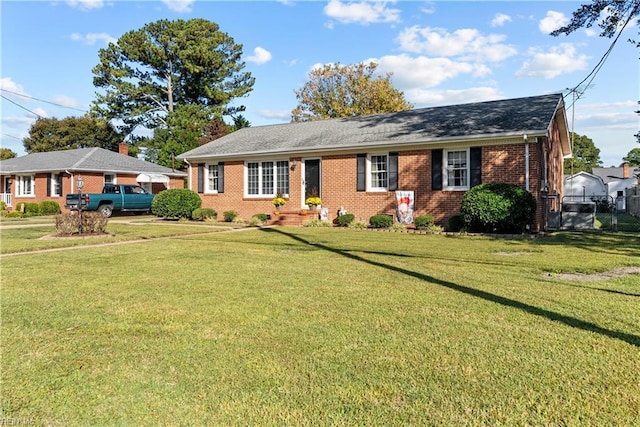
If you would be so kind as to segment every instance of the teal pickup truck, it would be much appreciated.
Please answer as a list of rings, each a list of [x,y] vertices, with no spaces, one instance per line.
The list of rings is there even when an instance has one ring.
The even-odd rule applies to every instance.
[[[108,184],[103,187],[102,193],[95,193],[83,194],[80,205],[83,211],[95,211],[99,212],[106,217],[110,217],[115,211],[143,213],[150,211],[154,195],[148,192],[139,185]],[[69,193],[66,197],[65,207],[70,210],[78,210],[78,194]]]

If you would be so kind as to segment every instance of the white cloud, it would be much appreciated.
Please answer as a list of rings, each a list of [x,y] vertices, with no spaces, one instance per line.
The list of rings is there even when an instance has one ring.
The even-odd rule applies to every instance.
[[[257,110],[257,114],[264,118],[269,119],[275,119],[287,121],[291,120],[291,110],[275,110],[263,109],[258,111]]]
[[[254,54],[246,57],[246,61],[251,62],[258,64],[263,64],[270,61],[272,58],[272,54],[264,48],[260,47],[256,47],[254,50]]]
[[[368,59],[363,62],[367,63],[372,61],[378,63],[378,71],[382,73],[392,73],[392,79],[396,87],[402,90],[407,90],[413,88],[421,88],[437,86],[447,80],[462,74],[484,75],[489,70],[482,66],[477,66],[469,63],[453,61],[447,58],[430,58],[422,56],[413,58],[405,54],[395,56],[391,55],[384,56],[378,59]]]
[[[418,88],[405,91],[405,98],[412,103],[418,108],[431,106],[444,105],[451,105],[476,102],[481,102],[505,98],[496,88],[490,87],[476,87],[467,89],[455,90],[427,90]]]
[[[78,102],[73,98],[63,95],[58,95],[53,98],[53,102],[60,105],[67,107],[75,108],[78,107]]]
[[[429,14],[434,14],[436,11],[436,6],[435,2],[430,1],[426,1],[423,6],[420,10],[422,13]]]
[[[103,0],[69,0],[66,2],[70,7],[84,11],[88,11],[92,9],[96,9],[103,8],[104,4]]]
[[[482,61],[498,62],[516,54],[517,50],[513,46],[502,43],[506,39],[506,35],[495,34],[483,35],[476,29],[459,29],[450,34],[446,29],[414,26],[404,29],[396,39],[400,44],[400,49],[408,52],[448,57],[459,56],[463,59],[470,59]]]
[[[493,27],[497,27],[502,26],[506,23],[512,21],[512,18],[508,15],[500,13],[496,14],[491,22],[491,26]]]
[[[0,88],[4,91],[8,91],[13,93],[7,93],[6,96],[15,96],[15,94],[22,94],[28,96],[21,85],[15,82],[9,77],[0,78]]]
[[[588,56],[583,54],[579,56],[573,44],[567,43],[563,43],[558,46],[552,47],[548,52],[544,52],[537,48],[530,48],[528,53],[531,58],[531,60],[525,62],[521,68],[516,73],[516,77],[543,77],[548,79],[553,78],[559,75],[570,73],[576,71],[585,69],[587,65]]]
[[[35,116],[30,114],[33,118],[41,117],[45,118],[49,116],[48,115],[47,111],[42,108],[38,107],[34,109],[31,110],[36,114]]]
[[[546,17],[539,21],[539,29],[541,33],[545,34],[549,34],[555,30],[568,24],[570,19],[563,14],[564,13],[553,11],[547,11]]]
[[[180,13],[188,13],[192,11],[192,6],[195,0],[162,0],[163,3],[172,11]]]
[[[330,0],[324,9],[324,14],[344,24],[357,23],[364,25],[375,23],[387,23],[400,22],[400,9],[387,8],[387,1],[378,1],[342,2],[339,0]]]
[[[108,45],[110,43],[116,43],[117,39],[113,37],[106,33],[88,33],[85,35],[78,33],[71,33],[70,39],[75,41],[79,41],[86,45],[94,45],[98,42],[104,42],[105,45]]]

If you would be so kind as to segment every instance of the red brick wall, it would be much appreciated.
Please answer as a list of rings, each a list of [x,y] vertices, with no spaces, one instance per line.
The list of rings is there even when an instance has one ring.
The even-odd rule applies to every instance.
[[[321,193],[324,207],[330,208],[330,217],[334,218],[341,207],[354,214],[358,220],[368,222],[369,217],[378,213],[393,214],[395,207],[395,192],[356,192],[356,154],[323,156],[321,160]],[[415,195],[415,215],[431,214],[440,223],[444,225],[450,216],[459,213],[464,191],[431,191],[431,149],[398,152],[398,189],[403,190],[413,190]],[[548,194],[561,196],[563,191],[563,159],[559,130],[554,120],[550,129],[549,137],[529,138],[529,190],[537,201],[538,206],[534,230],[539,230],[544,225],[546,209],[555,208],[556,198],[546,199],[547,192],[541,188],[541,180],[546,179]],[[201,194],[203,206],[215,209],[221,218],[223,212],[229,210],[238,211],[241,218],[247,219],[257,213],[269,213],[275,211],[270,198],[244,198],[244,161],[225,162],[225,192],[220,194]],[[482,183],[499,182],[515,184],[526,189],[526,151],[524,139],[522,142],[482,146]],[[283,211],[298,211],[302,206],[302,158],[290,158],[298,163],[298,167],[290,169],[290,198]],[[189,182],[192,190],[197,191],[197,164],[193,164],[189,171]],[[547,167],[542,164],[546,155]]]

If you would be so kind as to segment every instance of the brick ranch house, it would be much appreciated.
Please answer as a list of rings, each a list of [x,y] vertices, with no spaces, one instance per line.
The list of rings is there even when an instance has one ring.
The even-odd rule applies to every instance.
[[[13,209],[21,202],[40,202],[46,200],[57,201],[64,212],[65,198],[67,194],[77,192],[76,183],[78,176],[82,176],[84,183],[83,193],[100,193],[104,184],[108,183],[127,184],[139,184],[152,193],[156,193],[167,188],[184,188],[184,180],[186,173],[161,166],[128,156],[128,145],[121,142],[118,153],[100,148],[87,148],[35,153],[11,159],[0,161],[0,194],[9,209]]]
[[[443,226],[452,215],[459,213],[462,197],[469,188],[480,183],[501,182],[517,184],[532,193],[538,204],[536,223],[531,225],[533,230],[545,229],[548,211],[558,210],[563,190],[563,159],[571,154],[564,99],[560,93],[540,96],[420,109],[394,113],[244,128],[177,156],[188,164],[188,187],[200,194],[204,206],[220,211],[235,210],[244,218],[274,211],[271,200],[279,190],[288,200],[284,211],[296,211],[306,208],[305,199],[313,190],[319,194],[331,220],[341,207],[365,222],[374,214],[395,212],[395,190],[414,190],[415,215],[431,214]]]

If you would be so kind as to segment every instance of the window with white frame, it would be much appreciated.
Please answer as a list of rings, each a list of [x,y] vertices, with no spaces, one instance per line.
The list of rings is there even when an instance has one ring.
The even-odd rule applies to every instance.
[[[369,156],[369,190],[382,190],[386,191],[388,188],[388,174],[389,170],[388,159],[388,154],[373,154]]]
[[[246,167],[245,194],[248,196],[259,196],[272,197],[279,193],[286,196],[289,194],[289,168],[288,161],[275,161],[247,162]]]
[[[445,151],[445,162],[444,175],[445,188],[455,190],[465,190],[469,188],[469,167],[470,163],[469,158],[469,152],[468,148],[463,150],[449,150]]]
[[[104,174],[104,184],[116,184],[116,175],[114,174]]]
[[[22,175],[16,177],[16,196],[35,196],[35,180],[33,175]]]
[[[207,167],[207,178],[206,176],[207,181],[206,192],[209,193],[217,193],[219,190],[219,164],[209,164]]]
[[[51,189],[51,196],[57,197],[62,196],[62,174],[52,174],[51,177],[51,183],[50,181]]]

